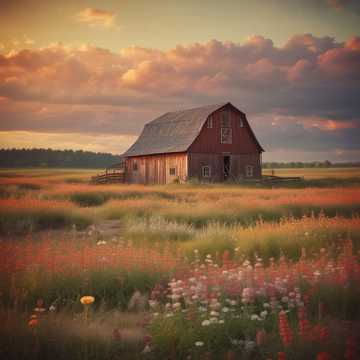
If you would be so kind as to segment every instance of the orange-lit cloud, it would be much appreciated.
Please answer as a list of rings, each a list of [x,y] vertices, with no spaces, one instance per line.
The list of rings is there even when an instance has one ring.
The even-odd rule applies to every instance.
[[[73,47],[58,43],[46,47],[12,51],[5,55],[0,55],[0,130],[11,136],[11,132],[28,131],[41,134],[70,134],[70,143],[76,143],[77,134],[83,134],[84,138],[98,134],[124,136],[133,136],[139,133],[144,123],[167,111],[199,105],[224,101],[230,101],[247,113],[254,122],[256,132],[266,149],[281,146],[292,148],[299,146],[316,149],[357,147],[355,138],[359,135],[360,109],[358,98],[360,91],[360,37],[354,37],[345,42],[337,42],[331,37],[318,38],[310,34],[293,36],[281,47],[275,46],[271,40],[260,36],[251,37],[243,44],[213,40],[208,42],[177,46],[169,50],[150,49],[141,47],[129,47],[116,52],[89,45]],[[58,136],[56,142],[65,144],[64,135]],[[120,153],[123,146],[110,144],[111,149],[118,148]],[[94,149],[99,146],[89,140]],[[79,139],[79,146],[86,146]]]
[[[117,15],[115,12],[103,10],[102,9],[92,8],[89,7],[82,10],[77,14],[76,18],[78,22],[86,24],[90,26],[98,26],[110,28],[115,26],[115,19]]]

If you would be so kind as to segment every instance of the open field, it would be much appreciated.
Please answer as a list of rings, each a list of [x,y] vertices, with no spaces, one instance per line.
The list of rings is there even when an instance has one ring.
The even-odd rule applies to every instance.
[[[161,186],[123,185],[88,185],[88,179],[98,170],[40,169],[0,170],[0,179],[0,357],[6,359],[54,359],[54,351],[59,359],[299,359],[358,359],[360,352],[360,313],[358,309],[360,298],[360,169],[275,169],[275,175],[304,176],[305,180],[299,184],[268,186],[249,184],[201,184],[194,182]],[[81,303],[80,298],[86,295],[94,297],[92,304]]]

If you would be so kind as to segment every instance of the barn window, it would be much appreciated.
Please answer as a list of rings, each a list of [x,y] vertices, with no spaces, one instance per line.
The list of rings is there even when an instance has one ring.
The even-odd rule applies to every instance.
[[[246,171],[246,177],[253,177],[253,169],[254,167],[250,165],[247,165],[245,169]]]
[[[211,167],[207,165],[208,166],[202,166],[202,177],[207,178],[211,177]]]
[[[244,127],[244,123],[242,118],[240,118],[239,121],[239,125],[240,127]]]
[[[134,172],[135,171],[138,171],[138,163],[135,161],[134,160],[132,168]]]
[[[213,128],[213,118],[210,116],[207,121],[207,128]]]
[[[230,128],[221,128],[221,143],[226,144],[232,144],[232,129]]]
[[[224,128],[229,128],[231,127],[230,120],[230,116],[229,111],[225,110],[221,113],[221,127]]]
[[[176,176],[176,167],[170,167],[169,172],[170,175],[172,176]]]

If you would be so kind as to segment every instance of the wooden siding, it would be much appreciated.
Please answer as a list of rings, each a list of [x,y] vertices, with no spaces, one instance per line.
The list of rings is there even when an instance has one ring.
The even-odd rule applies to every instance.
[[[231,106],[228,106],[215,112],[211,115],[212,119],[212,128],[207,128],[207,121],[204,125],[200,133],[188,150],[191,153],[205,153],[220,154],[224,153],[239,154],[252,154],[260,152],[259,148],[251,133],[250,127],[246,119],[246,117],[239,112],[235,111]],[[221,118],[223,111],[228,111],[230,118],[230,126],[232,129],[232,144],[227,144],[221,143]],[[243,122],[243,127],[239,126],[241,121]]]
[[[188,158],[189,178],[196,178],[207,181],[216,182],[220,182],[224,181],[224,156],[230,156],[230,173],[229,180],[237,180],[249,178],[260,178],[261,176],[260,154],[251,154],[231,155],[221,154],[189,153]],[[211,166],[211,178],[202,178],[202,166]],[[246,166],[253,166],[253,177],[247,177],[246,175]]]
[[[212,126],[208,127],[206,122],[201,130],[200,134],[189,148],[189,178],[193,177],[202,179],[201,170],[203,166],[211,166],[211,177],[203,180],[208,180],[217,182],[224,181],[224,156],[230,156],[230,160],[231,164],[229,180],[236,180],[246,178],[246,166],[253,166],[253,172],[252,178],[261,178],[261,153],[259,147],[252,134],[248,123],[244,114],[235,110],[230,105],[217,111],[211,115]],[[231,144],[221,143],[221,129],[224,124],[228,128],[232,128],[232,140]],[[222,121],[224,111],[228,113],[229,121]]]
[[[188,159],[186,153],[176,153],[172,154],[164,154],[132,157],[126,158],[126,182],[130,183],[147,184],[162,184],[171,183],[178,179],[178,180],[182,182],[187,180],[188,172]],[[170,172],[170,168],[176,168],[176,174],[171,176]],[[134,161],[137,165],[138,169],[134,171]]]

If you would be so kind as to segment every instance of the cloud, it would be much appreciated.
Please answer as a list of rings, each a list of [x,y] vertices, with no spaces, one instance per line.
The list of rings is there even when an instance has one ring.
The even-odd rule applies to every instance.
[[[82,10],[77,14],[76,19],[79,23],[84,23],[92,27],[94,26],[98,26],[107,28],[116,27],[115,20],[117,15],[115,12],[94,8],[89,7]]]
[[[208,42],[179,45],[169,50],[129,47],[116,52],[92,46],[69,47],[59,43],[44,48],[13,51],[0,57],[0,131],[30,131],[56,133],[66,133],[134,135],[139,133],[144,123],[167,111],[223,101],[231,101],[247,114],[266,150],[279,148],[296,149],[306,148],[315,151],[324,151],[339,148],[350,151],[359,146],[355,136],[360,136],[360,104],[357,97],[360,92],[360,37],[354,37],[345,42],[338,42],[330,37],[317,37],[311,34],[302,34],[291,37],[283,46],[275,46],[272,40],[259,36],[253,36],[242,44],[212,40]]]

